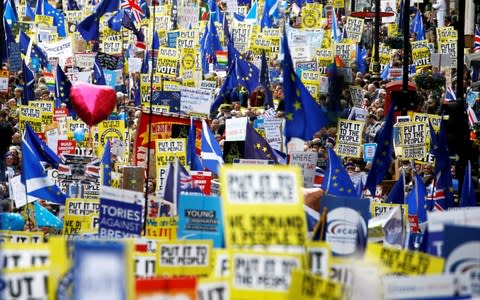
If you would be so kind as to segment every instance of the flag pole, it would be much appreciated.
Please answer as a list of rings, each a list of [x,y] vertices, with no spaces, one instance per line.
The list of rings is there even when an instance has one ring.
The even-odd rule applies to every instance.
[[[150,166],[150,158],[151,150],[150,146],[151,142],[152,120],[153,106],[152,108],[153,92],[153,70],[155,66],[154,61],[153,41],[151,44],[151,58],[150,81],[150,91],[149,108],[148,127],[147,158],[146,173],[145,188],[144,211],[144,223],[143,221],[144,226],[143,231],[145,235],[146,231],[146,227],[148,214],[147,206],[148,208],[148,196],[149,192],[148,189]],[[153,16],[152,29],[152,36],[156,30],[155,24],[156,12],[156,4],[158,0],[152,0],[153,4],[153,11],[152,18]]]

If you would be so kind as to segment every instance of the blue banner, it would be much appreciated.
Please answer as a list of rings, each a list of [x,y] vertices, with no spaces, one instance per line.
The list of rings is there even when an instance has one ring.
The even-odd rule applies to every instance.
[[[142,208],[140,205],[102,198],[100,200],[100,213],[99,236],[102,238],[112,238],[133,237],[140,236],[142,225]]]
[[[216,248],[224,248],[224,229],[220,197],[214,196],[192,195],[181,195],[179,202],[179,219],[177,235],[178,239],[196,240],[209,239],[213,241],[213,246]]]

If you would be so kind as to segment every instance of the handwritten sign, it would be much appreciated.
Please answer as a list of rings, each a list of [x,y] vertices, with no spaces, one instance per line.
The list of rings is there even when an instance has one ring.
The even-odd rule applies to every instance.
[[[337,155],[341,156],[356,157],[361,157],[362,141],[362,136],[363,132],[364,122],[340,119],[338,125],[338,131],[336,147],[336,151]]]
[[[425,158],[427,154],[425,145],[426,141],[426,124],[417,122],[402,122],[397,125],[400,129],[400,137],[402,149],[402,155],[403,159],[421,159]]]

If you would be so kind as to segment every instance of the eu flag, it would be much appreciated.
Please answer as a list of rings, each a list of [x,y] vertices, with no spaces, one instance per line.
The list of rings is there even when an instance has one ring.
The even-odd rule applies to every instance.
[[[235,68],[234,64],[230,65],[227,71],[227,75],[224,80],[221,86],[217,96],[212,104],[210,109],[210,113],[213,113],[217,111],[221,104],[225,101],[226,97],[235,86],[235,79],[234,72]]]
[[[327,118],[320,106],[316,103],[295,72],[288,44],[286,32],[284,34],[282,44],[284,52],[283,71],[283,90],[285,97],[285,109],[286,121],[285,130],[286,142],[288,143],[293,136],[304,140],[310,140],[317,131],[326,126],[327,122]]]
[[[386,203],[401,204],[405,204],[405,195],[404,172],[402,169],[402,173],[400,177],[396,182],[392,188],[392,189],[388,195],[386,202]]]
[[[415,174],[414,181],[415,186],[409,193],[406,198],[406,202],[408,206],[408,212],[409,220],[411,219],[417,225],[423,223],[427,221],[427,217],[425,200],[427,195],[426,188],[421,177],[417,174]]]
[[[267,141],[260,136],[252,126],[252,125],[247,122],[246,134],[245,138],[244,149],[244,158],[249,159],[257,159],[270,160],[277,161],[274,151]]]
[[[356,197],[357,194],[353,184],[350,177],[346,171],[340,159],[336,154],[332,148],[328,148],[328,164],[326,169],[324,178],[322,184],[322,188],[326,194],[338,196]]]
[[[70,81],[65,74],[62,69],[60,65],[57,65],[55,80],[55,96],[57,101],[62,103],[66,103],[68,109],[69,109],[70,112],[73,108],[69,98],[72,85]]]
[[[417,10],[416,14],[412,22],[411,28],[410,31],[411,33],[414,32],[416,33],[416,39],[417,41],[426,39],[425,38],[424,29],[422,17],[420,10]]]
[[[93,14],[87,17],[83,20],[77,24],[77,28],[78,32],[82,35],[83,39],[87,41],[98,40],[100,35],[99,26],[99,18],[96,13],[93,13]]]
[[[355,62],[357,66],[357,71],[363,73],[361,74],[365,74],[367,71],[367,67],[366,62],[365,60],[367,56],[367,52],[365,46],[361,47],[359,42],[357,45],[356,57],[356,61]]]
[[[200,46],[202,62],[202,70],[204,74],[209,73],[209,62],[216,63],[216,50],[222,50],[221,44],[219,38],[214,22],[211,17],[208,24],[205,28],[205,32],[200,42]]]
[[[107,141],[105,145],[104,152],[101,159],[102,175],[102,180],[101,184],[105,186],[110,186],[111,184],[111,170],[112,166],[111,153],[111,144],[110,139],[107,139]]]
[[[245,60],[241,55],[236,59],[235,68],[235,72],[236,82],[235,86],[239,84],[245,87],[251,93],[254,89],[258,87],[259,79],[259,71],[257,67],[252,63]]]
[[[382,182],[390,166],[392,160],[393,146],[392,142],[393,132],[393,124],[394,110],[391,106],[387,115],[384,125],[379,134],[377,146],[371,168],[368,174],[366,182],[365,187],[370,191],[371,195],[375,195],[376,186]]]
[[[93,80],[94,84],[99,85],[106,85],[106,81],[102,67],[98,59],[98,57],[95,57],[94,67],[93,76]]]
[[[47,54],[35,43],[31,42],[31,40],[29,36],[22,31],[20,31],[20,35],[19,40],[21,52],[25,55],[27,56],[30,43],[32,43],[31,47],[30,58],[36,58],[40,61],[41,65],[46,66],[48,65],[48,61]]]

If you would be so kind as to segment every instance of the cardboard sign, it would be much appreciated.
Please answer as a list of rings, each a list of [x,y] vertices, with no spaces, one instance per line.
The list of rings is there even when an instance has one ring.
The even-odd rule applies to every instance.
[[[263,252],[259,253],[244,251],[232,251],[230,264],[231,288],[232,299],[245,299],[258,300],[267,298],[276,299],[290,299],[288,293],[292,277],[292,270],[303,267],[302,255],[286,254],[280,254],[268,252]]]
[[[98,141],[97,154],[100,158],[103,155],[104,149],[108,139],[112,140],[115,139],[123,142],[126,138],[125,122],[122,120],[106,120],[98,123]]]
[[[212,240],[214,248],[222,248],[224,245],[224,240],[223,217],[220,198],[215,196],[191,195],[181,195],[179,202],[179,213],[178,236],[179,239],[183,239]]]
[[[307,226],[303,206],[303,198],[300,188],[302,184],[299,168],[274,166],[258,166],[254,169],[247,165],[236,165],[234,166],[224,166],[221,170],[220,180],[225,211],[226,246],[267,245],[303,245],[306,241]]]
[[[433,256],[420,252],[416,252],[400,249],[385,247],[379,244],[374,244],[370,243],[367,248],[366,255],[366,259],[371,262],[375,263],[382,267],[385,273],[412,275],[442,274],[445,261],[443,258]]]
[[[294,269],[291,276],[290,299],[310,300],[319,299],[344,299],[343,294],[342,285],[333,281],[321,277],[300,269]]]
[[[72,37],[67,37],[59,41],[47,43],[41,43],[40,46],[44,49],[47,54],[49,58],[52,57],[56,57],[66,59],[72,57],[73,57],[73,48]]]
[[[299,166],[302,170],[303,186],[307,188],[313,187],[315,176],[316,165],[318,158],[318,152],[299,152],[295,151],[290,153],[289,164]]]
[[[335,151],[338,156],[355,157],[361,157],[362,144],[363,128],[365,123],[360,121],[344,120],[346,119],[339,119],[338,126],[338,130],[336,147]]]
[[[363,144],[363,160],[366,162],[373,161],[374,158],[377,145],[376,143],[365,143],[367,144]]]
[[[142,221],[143,217],[142,212],[142,206],[137,203],[142,203],[143,197],[142,193],[112,188],[103,186],[100,195],[100,213],[99,236],[105,238],[111,238],[132,237],[139,236],[142,228]]]
[[[400,138],[402,150],[402,159],[421,159],[425,158],[427,154],[426,147],[426,123],[408,122],[402,122],[397,125],[400,129]]]
[[[28,106],[22,106],[24,105],[20,106],[19,124],[19,128],[22,133],[25,128],[25,124],[27,121],[34,131],[35,132],[43,132],[42,124],[43,124],[42,120],[42,116],[41,109]]]
[[[271,147],[275,149],[280,151],[282,149],[282,145],[283,141],[282,140],[283,136],[281,130],[282,120],[283,119],[274,117],[275,118],[265,118],[264,121],[265,140],[269,143]]]
[[[173,275],[178,276],[193,275],[197,276],[206,275],[210,273],[212,266],[212,240],[191,240],[187,241],[176,241],[164,242],[160,244],[157,250],[157,276],[167,275],[171,276]]]
[[[5,269],[2,273],[0,280],[0,299],[46,299],[48,296],[48,290],[47,286],[49,271],[45,266],[40,268],[19,269],[13,270]]]

